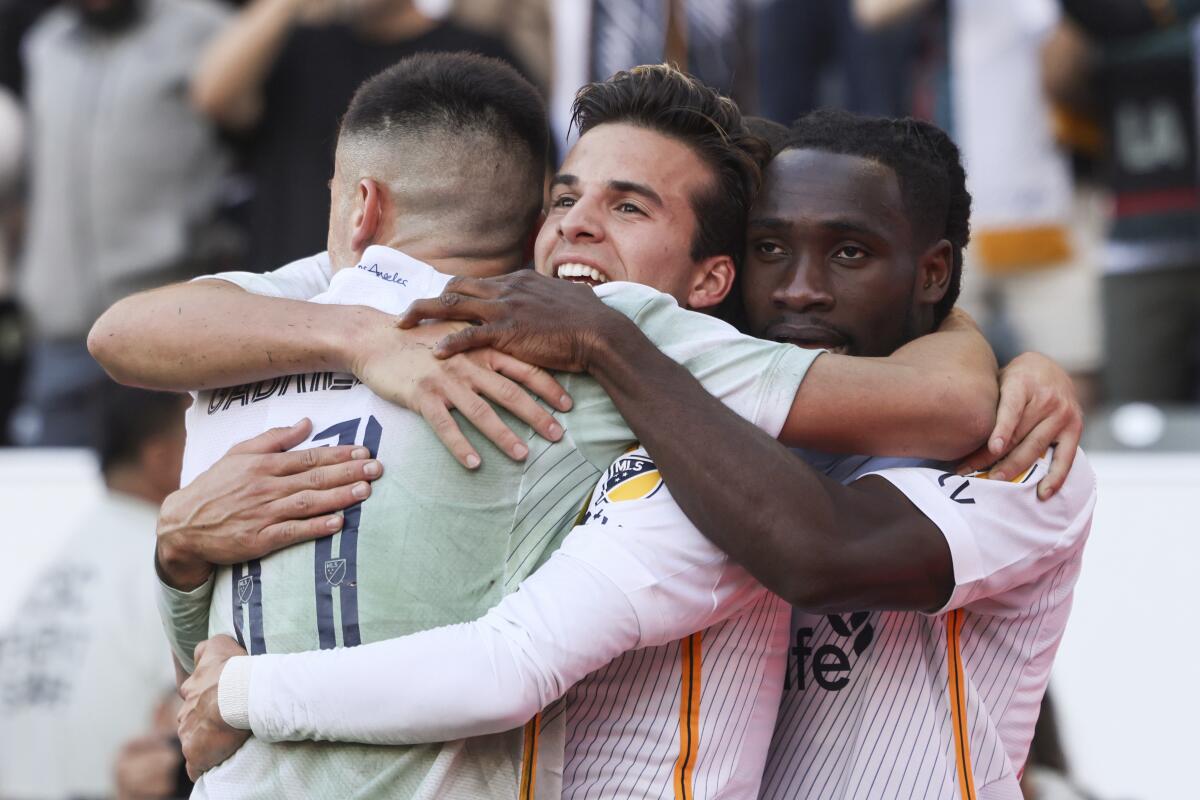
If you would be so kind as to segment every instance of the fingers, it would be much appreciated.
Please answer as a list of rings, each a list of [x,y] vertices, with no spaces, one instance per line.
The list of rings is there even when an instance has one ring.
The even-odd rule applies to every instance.
[[[304,520],[289,520],[269,525],[260,531],[259,538],[264,547],[269,547],[268,552],[274,552],[301,542],[310,541],[337,533],[343,527],[344,521],[342,514],[328,514]]]
[[[473,367],[478,371],[475,377],[477,387],[480,392],[527,424],[539,435],[549,441],[558,441],[563,433],[562,427],[546,409],[540,405],[520,386],[502,375],[481,367]],[[472,423],[477,425],[493,442],[519,459],[525,456],[518,455],[503,442],[496,440],[472,419]],[[553,386],[559,386],[547,373],[546,377]],[[562,396],[562,391],[560,387],[557,392]]]
[[[288,427],[273,428],[257,436],[236,445],[229,450],[228,454],[243,453],[277,453],[287,451],[304,441],[311,432],[312,424],[309,419],[305,418]]]
[[[332,465],[343,464],[352,460],[364,460],[370,458],[370,451],[365,447],[349,445],[313,447],[273,454],[266,457],[265,464],[272,475],[283,476],[293,475]]]
[[[359,481],[352,484],[323,490],[308,489],[297,492],[267,504],[265,509],[268,526],[283,523],[303,521],[312,521],[312,518],[323,517],[326,530],[325,535],[334,532],[340,524],[340,516],[336,524],[327,516],[356,504],[370,496],[371,486],[369,482]]]
[[[434,354],[440,358],[447,358],[453,355],[470,350],[495,346],[499,337],[499,328],[494,325],[485,324],[470,327],[444,337],[435,347]]]
[[[193,655],[195,664],[198,664],[202,658],[208,647],[208,641],[207,640],[199,642],[195,648]],[[184,686],[186,687],[188,682],[185,681]]]
[[[489,403],[468,386],[455,383],[446,387],[447,397],[453,407],[457,409],[469,422],[512,459],[520,461],[528,455],[529,450],[525,442],[504,423]],[[492,392],[485,387],[489,381],[504,381],[527,401],[527,406],[517,403],[513,395],[509,395],[509,404],[519,407],[531,406],[546,417],[550,417],[515,385],[503,378],[489,373],[481,382],[480,390],[491,396]],[[504,394],[504,390],[494,390],[498,394]]]
[[[1053,419],[1047,419],[1040,423],[1026,436],[998,463],[992,468],[990,477],[996,480],[1010,480],[1020,475],[1030,468],[1050,447],[1059,431],[1059,426]]]
[[[989,448],[986,443],[978,449],[961,460],[957,469],[957,474],[963,475],[984,470],[996,461],[996,457]]]
[[[1030,399],[1028,392],[1023,384],[1015,386],[1007,382],[1001,388],[1000,402],[997,411],[996,422],[986,445],[994,459],[1001,456],[1015,439],[1016,429],[1021,419],[1022,414]]]
[[[496,310],[494,302],[479,299],[455,292],[444,292],[439,297],[420,300],[413,303],[397,321],[399,328],[410,328],[426,319],[467,321],[487,321]]]
[[[437,437],[458,462],[468,469],[476,469],[481,463],[481,458],[474,448],[462,433],[444,402],[432,397],[426,397],[420,401],[419,412],[433,430]]]
[[[1077,449],[1082,433],[1082,424],[1075,422],[1060,433],[1052,458],[1050,467],[1046,476],[1038,485],[1038,494],[1040,499],[1045,500],[1051,497],[1061,488],[1065,481],[1077,454]]]
[[[491,351],[490,364],[492,369],[509,378],[520,383],[557,410],[564,412],[569,411],[572,406],[572,400],[558,381],[547,371],[498,351]]]
[[[287,475],[278,482],[280,496],[296,493],[307,489],[318,490],[330,489],[349,485],[362,480],[372,481],[378,479],[384,470],[380,461],[373,459],[356,459],[351,461],[326,465]],[[350,451],[355,448],[342,448]],[[365,452],[367,448],[358,448]]]

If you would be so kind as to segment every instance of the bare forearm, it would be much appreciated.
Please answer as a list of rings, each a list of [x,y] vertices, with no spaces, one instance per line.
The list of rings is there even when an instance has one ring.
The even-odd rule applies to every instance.
[[[815,611],[834,612],[872,608],[927,609],[942,603],[952,576],[947,550],[932,525],[884,481],[846,487],[822,476],[773,439],[725,407],[680,366],[631,334],[606,336],[605,353],[594,358],[589,370],[604,386],[661,471],[681,509],[703,533],[769,589],[799,607]]]
[[[252,294],[224,281],[213,280],[169,286],[134,295],[115,304],[95,323],[87,343],[94,358],[119,382],[153,389],[183,391],[225,386],[305,371],[353,371],[348,344],[371,321],[378,322],[383,313],[358,306],[336,306],[270,298]]]

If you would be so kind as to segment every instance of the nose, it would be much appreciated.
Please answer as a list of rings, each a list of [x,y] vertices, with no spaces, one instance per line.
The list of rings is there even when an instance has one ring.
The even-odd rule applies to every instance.
[[[830,285],[830,277],[822,259],[801,255],[789,268],[772,294],[772,301],[777,309],[799,311],[830,311],[836,303]]]
[[[604,239],[604,230],[601,216],[595,203],[584,198],[580,198],[558,218],[558,229],[560,237],[570,243],[576,243],[581,241],[594,242]]]

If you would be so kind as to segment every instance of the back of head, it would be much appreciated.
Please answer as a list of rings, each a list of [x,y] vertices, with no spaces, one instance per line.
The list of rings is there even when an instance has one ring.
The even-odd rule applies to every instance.
[[[97,433],[97,449],[102,472],[109,477],[116,468],[136,465],[139,461],[142,448],[151,441],[181,428],[186,398],[180,394],[137,389],[109,382],[102,387],[100,402],[100,429]]]
[[[572,117],[581,135],[605,123],[622,123],[650,129],[688,145],[713,170],[716,180],[708,190],[691,200],[698,223],[690,257],[696,262],[714,255],[729,255],[737,266],[743,263],[746,217],[761,182],[768,151],[767,144],[748,130],[736,104],[695,78],[667,65],[646,65],[617,73],[607,80],[586,85],[576,95]]]
[[[545,105],[535,88],[509,65],[497,59],[457,52],[420,54],[408,57],[361,84],[342,119],[337,150],[337,170],[344,187],[339,202],[353,201],[353,186],[366,177],[387,187],[397,220],[402,220],[406,230],[434,236],[448,236],[464,251],[456,255],[484,258],[522,249],[542,209],[548,133]]]
[[[895,172],[914,234],[926,238],[931,244],[941,239],[948,239],[953,249],[953,270],[946,294],[935,308],[935,323],[940,323],[954,306],[961,288],[963,252],[969,240],[970,195],[965,186],[965,175],[958,148],[945,132],[932,124],[911,118],[893,119],[862,116],[842,111],[821,110],[805,115],[796,121],[782,149],[807,149],[865,158],[886,166]]]

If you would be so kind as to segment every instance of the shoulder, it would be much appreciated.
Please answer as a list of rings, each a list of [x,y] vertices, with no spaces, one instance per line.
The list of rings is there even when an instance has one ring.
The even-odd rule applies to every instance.
[[[22,45],[24,50],[28,53],[37,53],[42,48],[52,45],[78,27],[79,23],[77,12],[63,4],[44,13],[28,31]]]

